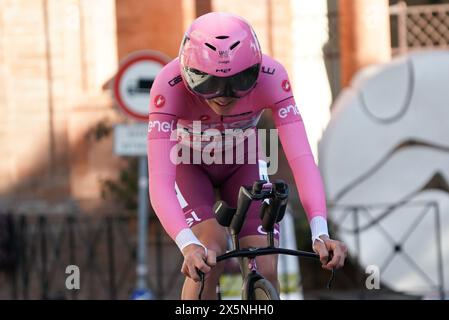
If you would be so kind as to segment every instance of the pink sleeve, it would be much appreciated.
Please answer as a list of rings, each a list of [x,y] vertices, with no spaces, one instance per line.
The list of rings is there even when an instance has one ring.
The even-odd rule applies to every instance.
[[[325,194],[322,179],[309,145],[304,125],[295,103],[294,98],[291,98],[273,107],[273,113],[274,119],[282,145],[294,177],[299,194],[301,202],[306,212],[309,221],[318,216],[327,217]],[[293,111],[288,112],[289,109]]]
[[[301,202],[306,212],[309,222],[315,217],[320,216],[326,219],[327,215],[325,195],[322,179],[310,148],[305,129],[301,116],[294,99],[287,73],[281,64],[271,61],[275,74],[266,76],[265,91],[270,95],[266,97],[271,105],[274,121],[278,131],[279,137],[294,177],[299,194]]]
[[[152,138],[149,132],[148,143],[148,159],[149,181],[149,192],[151,203],[162,225],[171,238],[174,240],[180,231],[188,226],[185,220],[183,212],[177,198],[175,190],[176,166],[170,159],[170,151],[176,146],[177,142],[166,138]],[[150,116],[150,121],[161,121],[161,118],[167,118],[167,116],[163,117],[157,116]]]
[[[178,201],[175,190],[176,168],[176,164],[171,161],[170,156],[170,152],[176,145],[178,141],[171,141],[170,136],[173,130],[176,130],[177,120],[181,112],[178,110],[182,105],[182,95],[179,88],[170,85],[170,80],[173,76],[169,70],[163,69],[156,79],[151,90],[150,99],[147,147],[149,179],[149,193],[151,204],[163,227],[170,237],[174,240],[181,230],[188,227],[181,207]]]

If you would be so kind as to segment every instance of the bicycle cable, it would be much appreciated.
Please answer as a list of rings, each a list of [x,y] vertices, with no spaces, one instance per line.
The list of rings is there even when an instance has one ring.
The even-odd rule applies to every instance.
[[[335,278],[335,268],[332,268],[331,272],[331,276],[328,282],[326,287],[327,287],[328,290],[331,290],[332,284]]]
[[[335,277],[335,270],[334,266],[331,270],[331,276],[328,282],[326,287],[327,287],[328,290],[331,290],[331,288],[333,281]],[[329,252],[328,262],[332,260],[333,258],[333,252],[331,252],[333,251]]]
[[[202,300],[202,294],[204,289],[205,281],[205,276],[203,272],[197,269],[197,271],[200,277],[200,288],[198,296],[198,300]]]

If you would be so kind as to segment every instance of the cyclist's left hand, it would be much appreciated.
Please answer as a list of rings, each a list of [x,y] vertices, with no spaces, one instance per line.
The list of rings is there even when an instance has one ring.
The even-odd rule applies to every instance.
[[[347,249],[346,245],[342,242],[335,240],[333,240],[323,234],[320,238],[324,241],[324,243],[316,239],[313,244],[313,250],[320,256],[320,260],[324,269],[331,270],[334,268],[338,269],[344,266],[344,263],[347,256]],[[329,252],[332,252],[332,258],[329,262]]]

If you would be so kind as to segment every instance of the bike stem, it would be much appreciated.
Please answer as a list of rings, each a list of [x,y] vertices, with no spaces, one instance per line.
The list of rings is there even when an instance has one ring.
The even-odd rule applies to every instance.
[[[238,237],[238,233],[237,235],[234,231],[235,230],[231,230],[231,237],[232,243],[234,250],[238,250],[240,249]]]
[[[270,248],[274,248],[275,247],[274,240],[274,233],[275,232],[271,231],[267,233],[268,245]]]

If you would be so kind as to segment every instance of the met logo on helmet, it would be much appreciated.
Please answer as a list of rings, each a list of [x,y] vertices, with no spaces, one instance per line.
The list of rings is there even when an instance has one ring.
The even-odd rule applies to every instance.
[[[216,72],[227,73],[232,70],[230,69],[232,68],[227,68],[225,69],[216,69]]]
[[[295,114],[293,115],[298,115],[300,114],[298,109],[296,105],[289,105],[289,106],[281,108],[278,111],[278,115],[280,118],[285,119],[291,113]]]
[[[219,54],[220,58],[228,58],[229,56],[229,50],[219,50]]]

